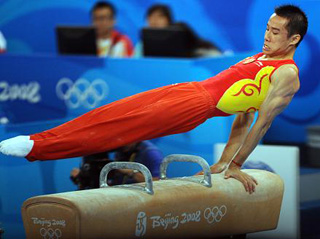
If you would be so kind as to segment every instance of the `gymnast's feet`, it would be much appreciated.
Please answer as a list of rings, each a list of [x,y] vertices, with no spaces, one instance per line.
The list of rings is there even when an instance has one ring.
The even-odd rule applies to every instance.
[[[28,155],[32,149],[34,142],[32,139],[31,141],[29,136],[16,136],[18,137],[11,138],[0,142],[0,152],[3,154],[10,156],[20,157],[24,157]]]

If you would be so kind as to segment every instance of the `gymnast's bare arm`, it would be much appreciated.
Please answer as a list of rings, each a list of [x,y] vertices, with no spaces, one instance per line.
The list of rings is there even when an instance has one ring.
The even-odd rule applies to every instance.
[[[252,113],[248,113],[238,114],[235,119],[233,123],[229,139],[225,147],[221,157],[219,161],[215,164],[211,166],[211,173],[219,173],[225,170],[228,166],[231,161],[236,154],[239,149],[242,145],[248,133],[254,119],[255,112],[250,112]]]
[[[243,144],[232,161],[236,163],[231,163],[225,173],[225,178],[234,178],[242,182],[247,192],[251,193],[254,192],[257,181],[252,177],[241,171],[239,166],[236,164],[243,164],[247,158],[254,149],[270,127],[275,117],[285,109],[291,101],[294,95],[299,89],[300,85],[298,76],[297,69],[294,65],[283,65],[276,70],[272,76],[271,83],[266,97],[259,110],[258,118],[245,139]]]
[[[229,139],[219,160],[219,161],[210,167],[211,173],[220,173],[226,169],[233,158],[243,143],[248,133],[254,119],[255,113],[256,112],[249,112],[251,113],[246,113],[238,114],[234,120],[233,123],[230,134]],[[195,175],[202,175],[203,171],[200,172]]]

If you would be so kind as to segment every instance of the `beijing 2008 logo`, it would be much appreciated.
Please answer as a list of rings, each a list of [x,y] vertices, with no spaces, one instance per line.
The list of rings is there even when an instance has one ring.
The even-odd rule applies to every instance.
[[[96,108],[100,104],[102,100],[106,99],[109,91],[109,88],[107,83],[101,79],[96,79],[92,81],[88,81],[87,79],[81,78],[74,82],[68,78],[61,78],[56,86],[56,91],[58,98],[65,101],[65,103],[69,108],[74,109],[81,107],[89,109]]]
[[[141,237],[145,235],[147,226],[147,217],[145,212],[139,212],[139,214],[137,216],[136,227],[136,231],[135,233],[136,237]]]

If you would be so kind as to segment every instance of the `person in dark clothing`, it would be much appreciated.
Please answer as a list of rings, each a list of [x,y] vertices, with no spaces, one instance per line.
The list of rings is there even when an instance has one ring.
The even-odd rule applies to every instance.
[[[77,185],[79,190],[97,188],[99,188],[99,178],[102,168],[107,164],[114,161],[120,161],[137,162],[146,166],[150,171],[154,180],[158,180],[160,176],[160,165],[163,159],[162,152],[153,144],[149,141],[141,141],[141,142],[130,144],[115,150],[114,160],[110,160],[110,152],[104,152],[83,157],[80,168],[74,168],[71,173],[70,179]],[[142,173],[127,169],[119,169],[117,170],[112,170],[108,176],[108,185],[114,185],[143,182],[145,181]]]

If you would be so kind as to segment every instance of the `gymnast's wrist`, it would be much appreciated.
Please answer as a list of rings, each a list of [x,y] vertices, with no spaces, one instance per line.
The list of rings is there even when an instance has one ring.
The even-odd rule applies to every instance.
[[[230,165],[236,166],[240,168],[241,168],[246,159],[246,158],[241,155],[239,153],[231,160]]]
[[[235,167],[240,169],[242,167],[242,163],[240,163],[238,162],[233,159],[230,164],[231,167]]]
[[[235,159],[231,160],[229,165],[228,168],[233,169],[241,169],[242,165],[242,163],[241,163],[234,158]]]

